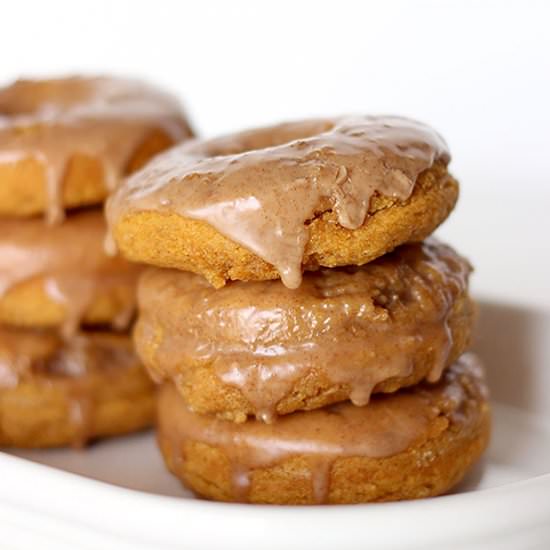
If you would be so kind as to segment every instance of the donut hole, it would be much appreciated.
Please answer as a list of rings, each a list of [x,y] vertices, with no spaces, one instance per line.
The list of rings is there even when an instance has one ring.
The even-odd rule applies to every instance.
[[[125,174],[130,174],[140,169],[153,157],[157,154],[165,150],[174,144],[174,140],[165,132],[159,129],[150,132],[133,153],[129,161],[126,165],[124,171]]]
[[[247,132],[243,132],[238,139],[227,139],[223,138],[213,141],[209,144],[207,152],[208,156],[226,156],[275,147],[293,142],[294,147],[298,150],[304,150],[308,145],[308,139],[331,130],[334,126],[334,122],[327,120],[317,119],[298,123],[284,123],[277,126],[257,129]]]

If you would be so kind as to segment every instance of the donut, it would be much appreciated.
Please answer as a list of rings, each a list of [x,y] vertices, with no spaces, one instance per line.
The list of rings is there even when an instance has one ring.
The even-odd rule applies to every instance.
[[[123,175],[139,168],[152,156],[173,144],[191,136],[192,132],[178,103],[173,97],[141,82],[109,77],[71,77],[48,80],[20,80],[0,90],[0,216],[27,217],[44,212],[51,223],[63,219],[64,209],[101,203]]]
[[[253,420],[240,424],[190,412],[174,386],[168,383],[161,387],[158,404],[158,441],[168,468],[189,488],[201,496],[215,500],[278,504],[335,504],[401,500],[440,495],[456,485],[485,449],[489,438],[490,412],[482,369],[474,356],[466,355],[450,367],[438,385],[423,384],[391,395],[376,396],[366,408],[342,403],[318,410],[287,415],[271,425]]]
[[[125,434],[148,427],[153,423],[155,410],[154,386],[139,363],[132,349],[131,339],[126,335],[110,333],[83,333],[65,343],[55,332],[8,329],[0,327],[0,446],[34,448],[72,445],[81,446],[96,438]]]
[[[363,265],[405,243],[423,240],[447,217],[457,201],[458,183],[446,170],[450,157],[443,139],[429,127],[406,118],[383,116],[362,116],[296,122],[252,130],[212,140],[194,140],[163,153],[117,188],[108,200],[106,210],[111,236],[111,249],[118,248],[127,259],[156,266],[191,271],[204,276],[218,289],[228,280],[265,280],[281,278],[286,287],[298,288],[304,270],[315,270],[322,266]]]
[[[109,324],[117,328],[126,328],[135,310],[136,281],[141,267],[129,263],[119,257],[110,257],[105,254],[103,244],[106,228],[101,209],[80,212],[69,216],[63,224],[46,226],[40,218],[22,221],[14,219],[0,218],[0,323],[17,326],[38,327],[63,327],[65,333],[71,334],[81,323],[93,325]]]
[[[279,281],[234,282],[215,290],[202,276],[174,270],[151,268],[144,273],[138,284],[139,317],[134,332],[134,342],[139,356],[156,381],[173,379],[190,409],[199,414],[215,414],[226,419],[243,423],[250,414],[269,423],[276,416],[299,410],[309,410],[347,399],[360,406],[367,404],[372,392],[391,392],[422,380],[437,381],[443,370],[464,352],[471,338],[475,308],[467,292],[470,264],[452,249],[432,238],[420,244],[404,245],[362,267],[323,269],[305,274],[300,289],[290,290]]]

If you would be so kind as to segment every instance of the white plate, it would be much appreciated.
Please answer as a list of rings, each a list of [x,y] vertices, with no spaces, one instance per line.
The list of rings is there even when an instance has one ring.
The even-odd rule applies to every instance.
[[[166,550],[180,548],[195,550],[229,549],[342,550],[466,549],[547,550],[550,546],[550,401],[546,395],[550,386],[550,270],[536,241],[524,240],[524,247],[514,249],[514,262],[509,259],[510,244],[522,240],[503,207],[491,218],[494,234],[486,229],[482,239],[470,229],[483,227],[485,204],[479,200],[468,211],[468,223],[449,223],[446,238],[471,255],[479,270],[474,288],[484,296],[491,296],[491,301],[481,299],[481,315],[477,348],[487,365],[494,403],[494,438],[485,459],[451,495],[418,501],[372,505],[308,507],[272,507],[213,503],[193,499],[164,468],[151,433],[99,443],[85,452],[62,450],[36,452],[0,453],[0,549]],[[525,238],[531,221],[548,224],[542,216],[546,200],[530,205],[522,226]],[[494,297],[520,298],[523,305],[505,305]],[[518,208],[517,202],[507,201],[509,215]]]

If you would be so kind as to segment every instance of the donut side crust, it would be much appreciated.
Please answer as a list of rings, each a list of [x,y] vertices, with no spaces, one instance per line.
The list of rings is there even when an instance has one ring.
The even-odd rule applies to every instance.
[[[26,448],[42,448],[75,445],[81,445],[93,439],[126,434],[150,427],[153,423],[155,412],[155,389],[140,364],[132,368],[115,369],[109,375],[99,372],[87,375],[85,380],[79,380],[79,390],[75,393],[75,380],[45,375],[36,375],[29,379],[22,381],[14,388],[1,388],[0,393],[0,446]],[[90,423],[83,434],[78,423],[73,420],[75,400],[82,399],[85,407],[89,396],[91,410]]]
[[[13,287],[0,297],[0,323],[10,326],[44,328],[61,326],[68,318],[68,311],[65,305],[52,299],[45,290],[45,278],[39,277],[21,283]],[[99,293],[85,311],[82,320],[83,325],[106,325],[111,324],[120,316],[132,309],[135,302],[135,285],[128,286],[126,281],[121,284],[110,286]]]
[[[181,365],[183,376],[175,377],[176,387],[190,408],[198,414],[213,414],[223,419],[241,423],[255,414],[255,408],[239,388],[225,383],[220,379],[212,365]],[[350,385],[336,384],[329,379],[323,370],[313,368],[303,377],[298,379],[291,390],[276,406],[275,411],[276,415],[284,415],[301,410],[312,410],[349,399],[351,391]],[[445,366],[452,365],[468,347],[472,339],[477,311],[476,305],[465,291],[455,302],[448,318],[448,327],[452,337],[452,345]],[[392,393],[402,388],[415,385],[427,377],[435,361],[435,351],[429,341],[411,360],[411,375],[391,378],[376,385],[372,393]],[[142,360],[146,366],[153,361],[154,350],[147,354],[147,346],[138,345]],[[133,333],[135,338],[139,338],[139,329]],[[156,328],[161,331],[161,327]]]
[[[463,411],[466,421],[456,425],[444,412],[431,421],[425,439],[416,443],[403,452],[384,458],[352,457],[337,458],[330,467],[327,504],[345,504],[392,501],[430,497],[445,493],[458,483],[486,449],[490,437],[491,419],[489,403],[478,392],[471,380],[465,378],[462,382],[470,395]],[[158,437],[161,450],[169,470],[187,486],[200,495],[209,499],[230,502],[239,500],[232,484],[231,464],[223,449],[200,442],[186,441],[180,449],[174,447],[172,438],[161,431]],[[311,464],[306,456],[289,457],[274,466],[252,470],[248,500],[252,503],[277,504],[315,504],[315,498]]]
[[[9,163],[0,163],[0,216],[23,218],[30,217],[44,213],[47,209],[48,203],[47,189],[45,177],[45,168],[39,159],[31,156]],[[80,154],[76,154],[69,160],[62,184],[62,206],[68,210],[79,207],[101,204],[107,197],[109,192],[105,184],[101,159]],[[134,152],[126,168],[126,172],[130,173],[140,168],[152,157],[172,145],[174,141],[161,129],[152,131]]]
[[[421,241],[430,235],[447,217],[454,207],[458,197],[458,182],[448,173],[444,164],[438,163],[420,175],[410,198],[405,202],[379,195],[373,196],[366,222],[357,230],[346,229],[337,223],[336,216],[331,210],[318,213],[309,223],[310,237],[305,249],[303,265],[304,270],[315,270],[320,266],[363,265],[385,254],[401,244]],[[117,221],[112,229],[114,238],[122,254],[129,260],[156,266],[190,271],[203,275],[216,288],[222,287],[229,280],[261,280],[278,279],[279,275],[275,268],[253,253],[219,233],[214,227],[203,221],[190,219],[177,214],[151,211],[136,211],[127,214]]]

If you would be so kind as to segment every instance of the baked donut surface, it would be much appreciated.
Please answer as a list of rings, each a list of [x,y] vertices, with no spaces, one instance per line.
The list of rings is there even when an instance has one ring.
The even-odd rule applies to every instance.
[[[118,257],[108,257],[104,251],[105,224],[101,209],[75,213],[67,218],[63,224],[46,226],[41,219],[21,220],[0,218],[0,323],[17,326],[40,327],[62,326],[66,333],[74,332],[81,323],[93,325],[111,325],[117,328],[125,328],[131,319],[135,308],[136,283],[141,268]]]
[[[54,332],[9,329],[0,327],[0,446],[9,446],[33,448],[73,445],[81,446],[96,438],[125,434],[148,427],[153,423],[155,403],[155,390],[133,351],[130,338],[126,335],[110,333],[82,333],[65,343]]]
[[[457,484],[487,446],[490,428],[490,412],[483,372],[476,358],[468,353],[451,366],[437,385],[424,384],[389,395],[376,396],[367,407],[358,407],[345,403],[307,412],[298,412],[281,418],[271,425],[253,420],[240,424],[191,413],[172,384],[162,386],[158,407],[158,434],[159,444],[169,469],[188,487],[200,495],[213,500],[280,504],[353,503],[387,501],[420,498],[442,494]]]
[[[69,77],[49,80],[19,80],[8,86],[0,89],[0,216],[27,217],[44,212],[49,222],[59,222],[63,217],[65,209],[101,203],[123,175],[136,170],[157,153],[193,134],[176,99],[165,93],[142,82],[111,77]]]
[[[201,276],[174,270],[148,269],[138,283],[139,318],[133,334],[136,350],[156,381],[173,379],[190,409],[199,414],[213,414],[241,423],[251,416],[268,421],[297,410],[309,410],[350,399],[357,405],[365,405],[373,392],[391,392],[425,379],[437,381],[445,368],[462,354],[470,342],[476,309],[468,294],[469,263],[449,247],[433,239],[420,244],[404,245],[362,267],[325,269],[305,274],[301,286],[295,290],[287,289],[280,281],[234,282],[216,290]]]
[[[457,200],[459,184],[447,171],[449,156],[443,139],[429,127],[406,118],[362,116],[296,122],[234,134],[224,138],[191,141],[160,155],[145,168],[126,180],[109,198],[106,210],[113,242],[128,259],[162,267],[170,267],[202,274],[216,287],[222,287],[227,280],[261,280],[281,278],[288,288],[298,288],[303,270],[314,270],[321,266],[362,265],[404,243],[423,240],[447,217]]]

